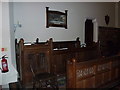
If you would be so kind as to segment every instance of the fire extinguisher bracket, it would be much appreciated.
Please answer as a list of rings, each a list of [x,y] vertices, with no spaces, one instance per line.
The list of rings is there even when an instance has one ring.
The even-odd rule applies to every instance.
[[[5,55],[1,57],[4,58],[9,58],[5,56],[7,55]]]
[[[7,59],[9,57],[4,57]],[[1,57],[0,59],[2,59]]]

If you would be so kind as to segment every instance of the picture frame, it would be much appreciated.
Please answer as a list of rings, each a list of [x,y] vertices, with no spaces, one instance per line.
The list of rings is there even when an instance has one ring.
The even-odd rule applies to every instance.
[[[49,10],[49,7],[46,7],[46,28],[53,27],[62,27],[66,29],[67,29],[67,10],[65,10],[65,12],[56,11],[52,10]]]

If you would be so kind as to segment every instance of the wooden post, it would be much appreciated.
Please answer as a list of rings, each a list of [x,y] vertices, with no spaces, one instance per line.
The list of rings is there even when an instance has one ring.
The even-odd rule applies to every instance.
[[[24,40],[22,37],[19,42],[20,51],[21,49],[23,52]]]
[[[68,61],[67,64],[67,88],[74,88],[72,89],[76,88],[76,60],[74,59],[71,60],[73,61]]]
[[[77,43],[76,47],[78,48],[82,47],[80,45],[80,41],[78,36],[76,39]]]
[[[49,54],[50,58],[49,56],[50,62],[50,72],[56,74],[56,67],[53,62],[54,62],[53,59],[53,39],[51,37],[48,41],[49,50]]]
[[[23,77],[22,78],[23,70],[22,72],[21,68],[23,64],[24,59],[23,56],[24,51],[23,53],[24,49],[23,51],[24,47],[24,39],[22,37],[19,42],[19,63],[20,73],[19,71],[20,77],[20,81],[22,81]]]
[[[71,88],[76,88],[76,59],[73,59],[72,61],[73,65],[72,63],[73,73],[72,71],[73,74],[73,78],[74,76],[73,81],[73,87]]]

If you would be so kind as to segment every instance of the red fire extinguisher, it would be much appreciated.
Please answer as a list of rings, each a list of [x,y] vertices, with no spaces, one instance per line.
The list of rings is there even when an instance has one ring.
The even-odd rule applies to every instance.
[[[9,71],[8,66],[7,59],[5,59],[6,57],[4,56],[6,56],[5,54],[2,58],[1,62],[2,64],[2,73],[8,72]]]

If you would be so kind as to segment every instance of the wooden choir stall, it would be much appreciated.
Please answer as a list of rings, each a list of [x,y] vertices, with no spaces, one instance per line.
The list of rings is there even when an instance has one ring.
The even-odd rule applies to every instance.
[[[76,59],[73,59],[67,63],[67,87],[70,88],[109,88],[107,87],[111,88],[117,83],[120,81],[120,56],[112,56],[114,57],[105,58],[101,58],[89,61],[79,62],[78,63]]]
[[[16,40],[16,43],[17,69],[19,73],[19,83],[20,81],[22,87],[26,88],[33,85],[34,83],[34,75],[33,71],[35,71],[38,73],[48,73],[56,76],[56,79],[58,87],[65,88],[94,88],[105,87],[109,87],[120,81],[120,57],[118,53],[110,56],[104,56],[103,53],[101,53],[105,47],[103,49],[103,47],[100,42],[104,43],[103,42],[105,41],[95,42],[97,43],[93,42],[88,46],[86,47],[81,47],[81,44],[79,38],[75,38],[77,39],[73,41],[55,41],[51,38],[45,42],[40,42],[37,37],[36,42],[32,43],[28,43],[24,42],[24,39],[20,39],[19,43],[18,44]],[[104,39],[100,37],[100,40]],[[101,29],[101,28],[102,27],[98,28]]]
[[[32,71],[30,66],[32,61],[32,66],[37,67],[36,69],[41,73],[45,73],[44,72],[55,74],[58,77],[63,76],[65,79],[66,69],[66,64],[67,60],[68,60],[75,56],[74,50],[72,50],[72,49],[76,48],[74,49],[80,48],[80,42],[78,37],[76,40],[77,41],[67,41],[53,42],[52,38],[45,42],[39,42],[32,44],[25,43],[23,39],[20,39],[19,43],[17,45],[16,43],[17,53],[17,66],[20,77],[20,81],[23,87],[29,86],[27,85],[34,83],[32,82],[33,76]],[[70,52],[72,53],[68,53]]]
[[[32,71],[30,65],[32,61],[32,65],[35,67],[40,66],[37,68],[40,72],[41,73],[46,72],[56,74],[58,77],[63,76],[65,79],[66,77],[66,67],[67,61],[68,61],[75,57],[80,59],[78,60],[81,61],[85,61],[90,60],[94,58],[100,57],[99,52],[98,43],[94,43],[90,46],[89,47],[85,47],[81,48],[79,38],[76,39],[76,41],[59,41],[53,42],[52,38],[45,42],[41,42],[32,44],[24,43],[24,41],[22,38],[17,45],[16,43],[17,49],[17,64],[20,77],[20,80],[23,86],[27,86],[28,84],[32,84],[33,78],[32,78],[33,76]]]

